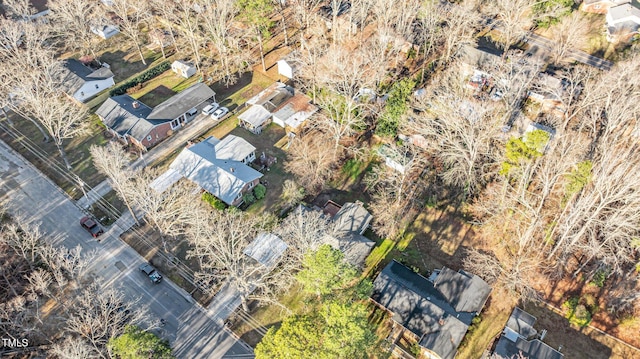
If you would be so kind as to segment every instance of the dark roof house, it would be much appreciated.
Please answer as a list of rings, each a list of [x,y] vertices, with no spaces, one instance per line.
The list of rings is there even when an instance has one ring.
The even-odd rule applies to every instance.
[[[108,67],[104,66],[97,69],[93,69],[74,59],[68,59],[63,61],[62,72],[62,85],[64,92],[73,97],[78,101],[83,102],[104,90],[115,85],[114,79],[114,75]]]
[[[143,103],[135,99],[128,95],[119,95],[107,99],[98,109],[96,113],[102,120],[105,125],[121,137],[130,136],[139,141],[142,141],[152,129],[154,125],[145,119],[151,113],[152,109]]]
[[[463,271],[457,272],[447,268],[437,271],[428,279],[416,273],[409,268],[394,260],[385,267],[374,281],[373,300],[392,313],[392,320],[415,335],[419,345],[433,358],[451,359],[455,357],[459,346],[474,318],[483,307],[491,291],[489,285],[478,277]]]
[[[333,223],[333,231],[331,235],[326,237],[326,243],[342,251],[347,262],[357,267],[363,267],[366,258],[374,247],[375,243],[363,235],[363,234],[369,226],[373,217],[368,210],[366,210],[361,202],[358,201],[354,202],[348,202],[341,206],[337,212],[331,219]],[[335,202],[330,202],[336,205]]]
[[[544,330],[539,336],[537,330],[532,327],[536,321],[535,317],[519,308],[515,307],[507,322],[502,334],[496,345],[493,356],[502,359],[509,359],[521,356],[530,359],[563,359],[564,355],[541,341],[546,333]]]

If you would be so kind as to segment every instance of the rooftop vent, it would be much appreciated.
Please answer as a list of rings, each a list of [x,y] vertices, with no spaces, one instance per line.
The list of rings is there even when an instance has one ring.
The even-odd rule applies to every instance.
[[[134,101],[132,104],[132,105],[134,109],[138,109],[140,107],[140,103],[138,101]]]

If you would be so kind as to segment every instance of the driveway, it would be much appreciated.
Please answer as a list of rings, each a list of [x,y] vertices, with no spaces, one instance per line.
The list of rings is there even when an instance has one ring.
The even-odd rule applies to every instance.
[[[236,337],[216,320],[210,316],[206,309],[194,302],[188,294],[166,278],[161,284],[154,285],[136,268],[145,261],[138,253],[119,239],[119,235],[130,226],[131,220],[124,216],[104,233],[99,243],[79,226],[78,221],[84,214],[59,188],[0,140],[0,198],[12,215],[23,215],[27,221],[39,223],[45,238],[54,246],[70,248],[81,246],[84,253],[93,251],[97,253],[88,272],[95,282],[106,288],[115,287],[123,291],[129,299],[139,298],[147,307],[153,320],[165,319],[168,323],[156,332],[170,342],[177,358],[204,358],[253,357],[253,350]]]

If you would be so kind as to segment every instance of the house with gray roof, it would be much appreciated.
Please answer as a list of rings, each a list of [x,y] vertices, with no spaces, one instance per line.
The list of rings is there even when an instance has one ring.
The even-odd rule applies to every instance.
[[[363,235],[373,218],[369,211],[365,209],[363,203],[359,201],[346,203],[341,206],[331,201],[324,207],[330,204],[339,210],[331,217],[332,225],[332,233],[325,238],[325,243],[330,245],[335,248],[341,250],[344,254],[347,262],[357,267],[362,268],[368,255],[374,247],[375,243]]]
[[[237,206],[241,204],[243,194],[253,189],[263,175],[248,165],[255,160],[255,147],[240,137],[229,135],[220,140],[212,136],[203,141],[186,147],[171,164],[168,170],[150,184],[156,191],[163,192],[179,180],[183,178],[195,183],[204,190],[210,193],[230,206]]]
[[[128,95],[115,96],[108,99],[98,109],[96,113],[103,123],[114,135],[144,151],[154,146],[172,134],[200,116],[197,108],[216,96],[212,89],[202,83],[197,83],[166,100],[154,108],[148,106]]]
[[[262,232],[258,234],[254,240],[244,249],[243,253],[268,269],[271,269],[279,263],[280,259],[288,247],[288,246],[281,238],[274,234]]]
[[[62,73],[62,82],[63,90],[70,96],[80,102],[84,102],[91,98],[102,91],[115,85],[114,79],[114,75],[106,64],[97,69],[93,69],[74,59],[68,59],[63,62]]]
[[[499,339],[495,347],[492,358],[501,359],[521,358],[536,359],[563,359],[564,355],[557,350],[544,343],[543,340],[547,330],[544,330],[540,333],[533,327],[536,321],[534,316],[517,307],[516,306],[511,314]]]
[[[594,13],[605,14],[610,7],[616,6],[622,4],[629,3],[633,0],[583,0],[580,6],[580,10],[586,12]]]
[[[633,35],[638,33],[640,28],[640,4],[636,1],[626,3],[608,8],[606,16],[607,30],[607,39],[612,42],[629,40]]]
[[[456,272],[447,268],[435,272],[427,279],[409,268],[394,260],[385,267],[374,281],[371,299],[380,306],[391,313],[394,324],[414,338],[419,345],[423,354],[430,358],[451,359],[455,357],[459,346],[474,318],[482,309],[491,291],[489,285],[477,276],[463,271]]]

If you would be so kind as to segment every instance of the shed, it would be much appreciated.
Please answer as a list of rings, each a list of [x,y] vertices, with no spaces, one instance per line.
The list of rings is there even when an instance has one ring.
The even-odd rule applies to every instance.
[[[247,246],[243,252],[246,255],[252,258],[262,265],[269,269],[275,267],[288,246],[281,238],[274,234],[262,232],[258,234],[254,240]]]
[[[261,105],[252,105],[250,108],[238,116],[240,126],[243,127],[256,134],[260,134],[263,128],[270,123],[270,121],[272,114],[266,109]]]
[[[181,76],[185,78],[189,78],[194,75],[197,71],[196,67],[192,64],[184,61],[178,60],[177,60],[172,63],[171,67],[172,71]]]

